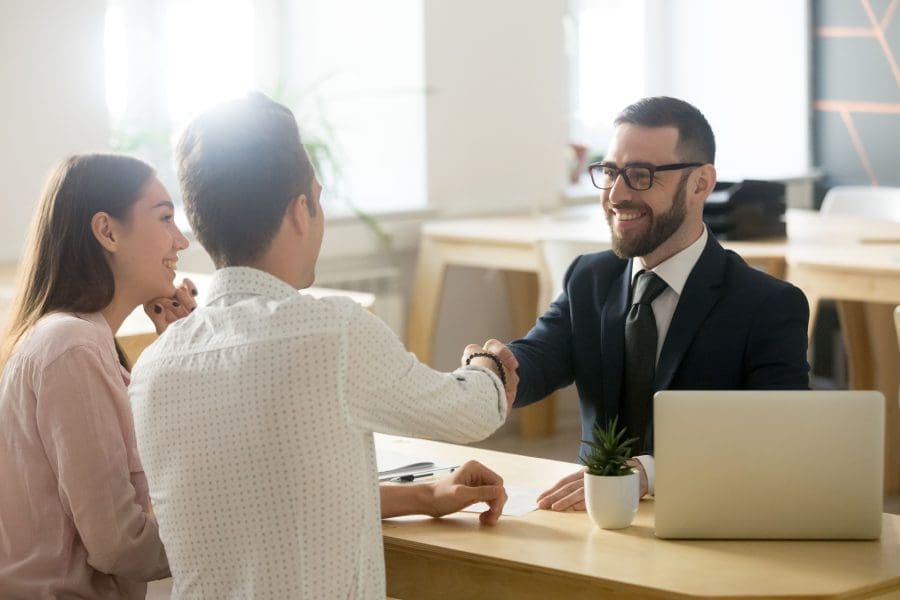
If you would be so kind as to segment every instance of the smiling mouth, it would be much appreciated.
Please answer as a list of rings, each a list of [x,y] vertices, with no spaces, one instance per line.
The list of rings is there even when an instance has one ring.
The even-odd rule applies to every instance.
[[[176,269],[177,261],[178,260],[170,259],[164,259],[163,262],[164,266],[174,271]]]
[[[634,210],[612,209],[611,213],[615,216],[617,220],[623,222],[636,220],[646,215],[648,211],[640,210]]]

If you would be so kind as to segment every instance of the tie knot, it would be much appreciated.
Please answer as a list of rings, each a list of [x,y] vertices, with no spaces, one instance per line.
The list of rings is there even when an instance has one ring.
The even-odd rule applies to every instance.
[[[654,273],[649,271],[641,271],[636,278],[632,303],[648,305],[655,299],[668,287],[666,283]]]

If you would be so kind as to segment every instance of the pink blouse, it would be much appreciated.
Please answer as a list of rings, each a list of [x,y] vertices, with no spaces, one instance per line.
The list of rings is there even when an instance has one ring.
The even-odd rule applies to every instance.
[[[0,598],[145,598],[147,581],[168,576],[168,566],[155,519],[148,515],[149,499],[148,486],[136,448],[133,420],[127,393],[129,374],[118,362],[111,330],[101,314],[56,313],[43,317],[25,337],[9,360],[0,380]]]

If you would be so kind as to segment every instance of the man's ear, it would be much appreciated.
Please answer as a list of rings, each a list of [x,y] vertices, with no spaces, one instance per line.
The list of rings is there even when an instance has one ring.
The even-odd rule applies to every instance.
[[[112,218],[108,213],[102,212],[98,212],[91,218],[91,231],[102,247],[109,252],[114,253],[118,250],[117,236]]]
[[[697,169],[697,178],[695,179],[693,193],[698,195],[702,195],[705,199],[712,191],[715,185],[717,177],[715,167],[711,164],[705,164]]]
[[[308,208],[308,198],[304,193],[290,201],[286,213],[286,217],[291,225],[299,235],[305,235],[309,228],[310,214]]]

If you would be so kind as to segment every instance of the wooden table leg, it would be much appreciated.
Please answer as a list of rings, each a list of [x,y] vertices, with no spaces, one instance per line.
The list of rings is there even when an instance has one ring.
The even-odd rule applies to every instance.
[[[535,273],[512,271],[505,272],[510,308],[515,334],[522,337],[533,327],[537,312],[546,307],[539,307],[538,278]],[[552,394],[542,401],[532,404],[520,410],[520,435],[524,438],[537,438],[546,437],[553,434],[555,430],[556,406],[556,394]]]
[[[885,492],[890,495],[897,495],[900,491],[900,405],[898,405],[898,385],[900,385],[900,351],[894,325],[893,315],[894,305],[888,304],[865,304],[864,309],[865,323],[866,329],[869,333],[870,351],[872,362],[872,385],[864,389],[876,389],[882,392],[886,398],[885,465]]]
[[[422,239],[417,262],[414,285],[407,328],[407,348],[416,355],[419,361],[426,364],[431,364],[433,349],[433,343],[447,269],[447,263],[438,245],[426,237]]]
[[[877,390],[883,393],[886,401],[885,424],[885,493],[891,495],[900,494],[900,408],[898,404],[898,395],[900,354],[893,322],[893,305],[868,303],[853,301],[840,301],[836,303],[848,362],[848,388],[859,390]]]
[[[866,306],[863,302],[849,301],[837,301],[836,305],[841,332],[847,358],[848,380],[848,388],[853,389],[874,389],[875,381],[875,375],[871,343],[871,331],[867,323],[866,312]]]

